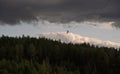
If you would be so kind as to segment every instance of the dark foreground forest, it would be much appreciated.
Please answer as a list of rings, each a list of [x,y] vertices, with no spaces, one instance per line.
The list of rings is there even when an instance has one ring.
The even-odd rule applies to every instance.
[[[55,41],[50,40],[43,38],[38,38],[24,37],[26,36],[20,37],[11,37],[3,36],[1,37],[0,38],[0,74],[120,74],[120,49],[119,51],[113,48],[108,48],[102,47],[98,48],[98,47],[91,46],[88,44],[73,44],[69,43],[69,44],[62,43]]]

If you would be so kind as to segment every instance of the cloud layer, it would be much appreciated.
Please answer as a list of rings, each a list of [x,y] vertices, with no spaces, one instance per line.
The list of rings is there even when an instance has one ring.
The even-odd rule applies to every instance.
[[[38,21],[39,19],[51,21],[49,22],[57,22],[64,23],[72,21],[80,22],[81,21],[88,21],[92,20],[105,21],[116,21],[116,22],[120,20],[120,0],[0,0],[0,22],[13,25],[14,24],[20,23],[22,21],[27,22],[34,21]],[[118,28],[119,24],[118,24],[114,26],[117,26]]]
[[[54,40],[58,40],[59,42],[59,40],[64,43],[71,43],[75,44],[78,43],[76,44],[87,43],[91,43],[89,44],[97,46],[101,47],[101,46],[110,48],[111,47],[118,49],[120,48],[120,43],[117,43],[109,41],[105,41],[93,38],[85,37],[75,34],[71,33],[61,32],[55,32],[57,33],[54,32],[52,33],[45,33],[39,34],[39,37],[43,37]]]

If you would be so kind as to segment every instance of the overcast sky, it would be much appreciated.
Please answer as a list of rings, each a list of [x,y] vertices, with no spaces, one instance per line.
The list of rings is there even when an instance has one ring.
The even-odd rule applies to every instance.
[[[0,0],[0,21],[3,23],[11,24],[11,25],[21,22],[19,21],[29,22],[35,20],[41,20],[39,19],[47,20],[53,22],[60,22],[65,23],[63,22],[78,21],[94,20],[101,21],[114,21],[116,22],[120,20],[120,0]]]
[[[7,29],[8,35],[10,31],[11,32],[13,31],[9,29],[12,28],[15,30],[18,29],[14,26],[20,26],[20,29],[23,25],[26,30],[23,31],[25,31],[30,28],[31,25],[35,26],[38,25],[41,32],[44,32],[42,26],[46,27],[46,23],[48,26],[55,25],[51,27],[54,27],[62,25],[65,29],[66,26],[70,28],[75,28],[75,30],[77,29],[75,24],[80,25],[78,26],[82,25],[80,23],[86,22],[89,28],[89,25],[92,25],[96,27],[107,29],[107,28],[110,29],[115,28],[118,32],[120,27],[120,0],[0,0],[0,21],[1,33],[4,34],[5,30],[3,30],[3,28]],[[87,31],[87,26],[83,29]],[[71,25],[71,22],[75,22],[77,23],[72,23]],[[5,27],[6,25],[10,27],[6,27]],[[27,23],[27,27],[26,25],[25,23]],[[57,31],[55,27],[54,29]],[[52,31],[51,29],[48,31]],[[103,34],[105,33],[103,32],[102,32]],[[119,32],[118,36],[120,34]],[[115,31],[114,33],[116,33]],[[112,35],[112,32],[111,33]],[[90,36],[90,33],[89,34]]]

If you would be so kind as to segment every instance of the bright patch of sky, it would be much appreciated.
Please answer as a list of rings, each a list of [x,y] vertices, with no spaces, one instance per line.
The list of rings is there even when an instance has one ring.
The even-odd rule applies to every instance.
[[[43,37],[53,40],[61,41],[63,43],[71,43],[75,44],[88,43],[91,45],[94,45],[99,47],[103,46],[101,47],[108,47],[108,48],[112,47],[116,49],[119,49],[120,47],[120,43],[117,43],[109,41],[101,40],[94,38],[84,37],[77,34],[66,32],[51,32],[49,33],[45,33],[39,34],[38,38],[39,37]]]
[[[42,21],[44,22],[39,21],[41,22],[30,24],[26,23],[22,23],[19,25],[9,26],[11,25],[0,25],[0,37],[1,35],[16,36],[22,36],[24,33],[25,37],[27,35],[35,37],[42,33],[53,32],[66,32],[68,30],[73,33],[79,34],[79,35],[87,37],[95,38],[103,40],[107,40],[115,42],[119,42],[120,44],[120,29],[117,29],[112,26],[112,23],[114,22],[102,22],[104,23],[96,22],[84,22],[80,23],[72,22],[64,24],[56,23],[51,23],[47,21]]]

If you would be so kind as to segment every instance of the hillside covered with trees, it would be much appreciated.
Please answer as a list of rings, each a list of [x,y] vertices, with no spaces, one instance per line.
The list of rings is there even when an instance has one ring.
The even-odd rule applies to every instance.
[[[120,74],[120,50],[117,50],[113,48],[99,47],[91,46],[88,44],[74,44],[70,43],[68,44],[62,43],[58,41],[53,41],[48,39],[42,38],[34,38],[27,36],[29,37],[22,36],[24,37],[13,37],[4,36],[0,37],[0,74]]]

